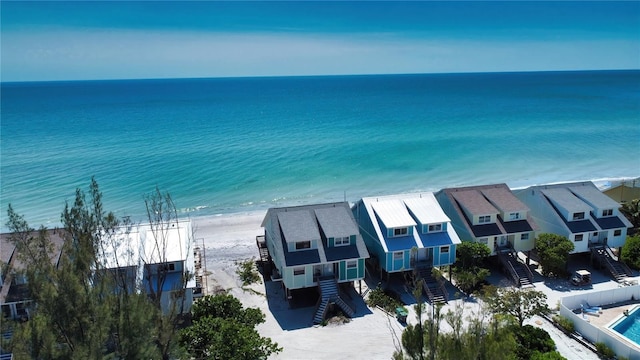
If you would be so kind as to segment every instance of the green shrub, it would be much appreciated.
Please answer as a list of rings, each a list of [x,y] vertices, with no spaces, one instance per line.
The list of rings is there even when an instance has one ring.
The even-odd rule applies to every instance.
[[[561,327],[568,333],[570,333],[574,332],[574,326],[573,322],[569,319],[565,317],[559,315],[555,315],[553,318],[554,323],[555,322]]]
[[[615,352],[603,342],[597,342],[595,344],[598,354],[599,354],[606,359],[610,359],[615,357]]]
[[[386,311],[391,313],[395,313],[395,308],[403,306],[402,302],[389,295],[389,292],[385,292],[379,285],[377,288],[370,291],[367,300],[367,305],[374,307],[376,306],[380,307]]]
[[[522,326],[512,326],[511,329],[515,336],[518,344],[516,350],[517,359],[528,360],[532,357],[534,352],[547,353],[555,350],[555,344],[548,333],[544,330],[530,325],[526,325]]]
[[[250,285],[254,283],[260,282],[260,276],[256,268],[256,264],[253,258],[248,260],[237,262],[236,263],[237,266],[236,273],[238,275],[244,286]]]

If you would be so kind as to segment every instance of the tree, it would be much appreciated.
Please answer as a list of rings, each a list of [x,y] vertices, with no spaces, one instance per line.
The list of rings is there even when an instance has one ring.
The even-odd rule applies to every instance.
[[[547,299],[546,295],[542,292],[531,289],[523,289],[510,287],[504,288],[498,288],[491,286],[486,286],[483,296],[489,307],[494,314],[511,317],[516,320],[518,325],[522,326],[525,320],[535,315],[541,315],[548,314],[550,311],[546,303]]]
[[[635,199],[631,201],[623,204],[620,210],[627,218],[632,224],[634,228],[640,228],[640,199]]]
[[[621,260],[627,264],[631,267],[635,269],[640,269],[640,234],[635,236],[628,236],[626,242],[622,247],[621,254]]]
[[[456,265],[453,269],[453,276],[458,287],[464,293],[469,294],[475,290],[490,274],[489,270],[480,266],[485,259],[490,255],[491,251],[485,244],[471,241],[464,241],[456,247],[456,254],[457,260]]]
[[[180,331],[179,336],[179,341],[190,357],[198,359],[227,359],[231,360],[256,359],[266,359],[272,354],[282,351],[270,338],[261,337],[255,329],[257,325],[264,322],[264,314],[258,309],[249,308],[245,309],[238,299],[229,294],[220,294],[214,296],[208,295],[199,300],[192,308],[192,325]]]
[[[537,328],[530,325],[526,325],[522,326],[511,326],[510,329],[515,336],[518,344],[516,352],[519,360],[528,360],[532,358],[535,352],[539,353],[540,355],[554,351],[556,347],[554,342],[546,331],[540,328]]]
[[[539,257],[543,276],[558,276],[565,275],[567,271],[566,268],[570,251],[574,251],[574,244],[564,236],[547,233],[543,233],[538,236],[535,241],[535,249]]]
[[[462,241],[456,248],[456,258],[458,265],[464,269],[469,269],[475,267],[480,266],[483,261],[492,253],[488,246],[482,243],[473,241]]]
[[[12,348],[18,357],[79,359],[109,357],[128,359],[153,358],[170,358],[176,349],[175,343],[178,312],[162,313],[161,307],[162,292],[153,292],[150,300],[146,293],[136,286],[118,262],[120,257],[115,256],[116,268],[106,266],[102,260],[109,251],[132,246],[121,235],[122,225],[131,225],[127,219],[119,221],[114,214],[103,209],[102,196],[96,180],[92,178],[88,194],[77,188],[74,203],[67,203],[62,213],[64,243],[59,262],[52,262],[55,250],[45,227],[36,233],[19,214],[9,205],[7,226],[13,234],[9,237],[15,244],[22,262],[26,264],[25,271],[33,304],[31,321],[18,327],[12,340]],[[156,188],[157,199],[152,195],[147,198],[147,207],[152,214],[149,219],[156,241],[156,259],[166,259],[166,228],[171,225],[163,224],[162,220],[172,219],[177,221],[175,207],[168,194],[161,194]],[[165,274],[161,272],[154,279],[163,284]]]

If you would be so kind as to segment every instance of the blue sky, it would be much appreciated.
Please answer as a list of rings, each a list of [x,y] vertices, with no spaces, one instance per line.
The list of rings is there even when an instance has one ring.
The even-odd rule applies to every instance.
[[[640,69],[640,2],[523,2],[363,2],[123,2],[22,2],[1,1],[1,81],[254,76],[354,74],[621,69]]]

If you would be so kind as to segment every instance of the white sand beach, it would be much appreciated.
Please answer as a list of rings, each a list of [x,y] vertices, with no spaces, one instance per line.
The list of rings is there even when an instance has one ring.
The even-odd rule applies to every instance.
[[[245,306],[259,308],[266,314],[266,322],[258,327],[259,332],[277,342],[285,350],[272,358],[277,359],[351,359],[355,358],[378,359],[390,359],[399,341],[403,327],[397,320],[378,309],[369,309],[359,297],[352,299],[357,309],[356,316],[345,324],[329,324],[325,327],[312,325],[313,307],[291,309],[279,283],[270,282],[251,285],[252,291],[243,290],[236,274],[236,261],[259,256],[254,237],[264,233],[260,225],[266,212],[257,212],[194,218],[198,245],[204,243],[206,250],[206,270],[209,275],[205,284],[209,295],[220,289],[224,289],[240,299]],[[526,322],[534,326],[542,327],[549,332],[556,343],[559,352],[568,359],[599,359],[595,354],[577,342],[569,338],[543,319],[537,317]],[[571,287],[566,280],[546,280],[536,275],[535,288],[547,294],[549,306],[553,308],[561,296],[589,290]],[[595,273],[593,289],[605,289],[618,286],[603,273]],[[494,274],[492,282],[503,283],[508,281],[500,274]],[[450,300],[442,311],[461,303],[462,299]],[[411,306],[408,321],[415,322],[414,312]],[[464,302],[465,307],[478,306],[471,302]]]

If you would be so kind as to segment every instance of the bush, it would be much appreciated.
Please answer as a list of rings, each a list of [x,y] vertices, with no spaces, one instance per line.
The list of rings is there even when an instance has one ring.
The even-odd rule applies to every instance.
[[[566,268],[570,251],[574,250],[574,243],[565,237],[555,234],[543,233],[538,236],[535,240],[535,249],[539,257],[539,261],[542,268],[542,274],[546,277],[562,277],[568,274]]]
[[[601,356],[606,359],[610,359],[615,357],[615,352],[603,342],[597,342],[595,344],[597,352]]]
[[[367,304],[373,307],[377,306],[383,309],[388,312],[395,313],[395,308],[404,306],[402,302],[392,296],[392,295],[396,295],[388,291],[386,293],[379,285],[377,288],[370,291],[367,300]]]
[[[632,237],[627,237],[625,244],[622,246],[621,255],[621,260],[625,263],[632,268],[636,269],[640,269],[640,236],[634,236]]]
[[[553,316],[553,321],[565,330],[566,333],[570,333],[574,332],[574,326],[573,322],[569,319],[565,317],[558,315]]]
[[[256,268],[256,264],[253,258],[251,259],[239,262],[236,262],[237,267],[236,272],[242,282],[244,286],[250,285],[254,283],[260,282],[260,276]]]
[[[512,326],[512,331],[516,337],[518,345],[517,344],[516,352],[518,359],[527,360],[531,358],[534,352],[547,353],[555,350],[555,344],[548,333],[545,330],[528,325],[522,326]]]

